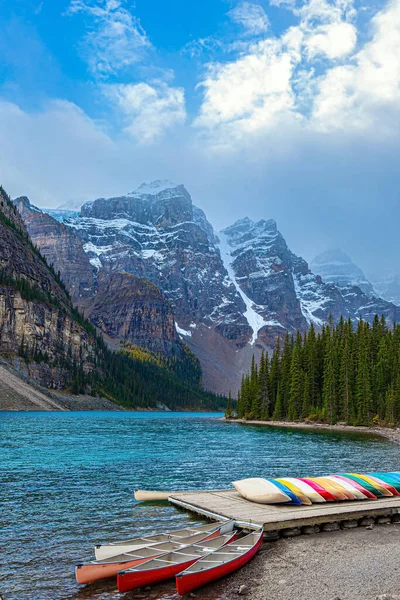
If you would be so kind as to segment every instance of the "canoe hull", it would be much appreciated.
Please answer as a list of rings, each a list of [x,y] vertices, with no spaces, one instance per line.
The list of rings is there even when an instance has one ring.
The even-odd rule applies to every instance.
[[[126,592],[158,583],[174,578],[178,574],[191,566],[198,561],[200,557],[196,557],[181,563],[155,569],[151,569],[143,571],[122,571],[117,574],[117,586],[119,592]],[[228,543],[235,541],[237,534],[235,533],[229,538]]]
[[[148,560],[148,558],[142,558],[126,562],[114,563],[95,565],[78,565],[75,569],[75,574],[77,583],[82,584],[87,584],[104,579],[116,576],[119,571],[138,566]]]
[[[256,545],[251,548],[247,553],[229,562],[201,572],[184,574],[178,574],[176,577],[176,586],[178,594],[182,596],[191,592],[196,589],[230,574],[237,571],[245,565],[252,559],[259,549],[263,541],[263,535],[261,535],[259,540]]]
[[[192,559],[192,560],[176,565],[160,569],[141,572],[128,572],[118,573],[117,578],[117,583],[118,591],[122,593],[164,581],[173,578],[181,571],[187,568],[199,559]]]

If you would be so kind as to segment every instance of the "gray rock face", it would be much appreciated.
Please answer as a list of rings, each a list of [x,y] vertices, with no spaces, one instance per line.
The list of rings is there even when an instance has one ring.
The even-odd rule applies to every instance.
[[[174,186],[168,182],[154,182],[154,184],[140,186],[136,191],[122,198],[100,199],[82,206],[82,216],[68,221],[69,226],[74,228],[83,241],[85,250],[90,258],[91,262],[108,273],[123,271],[148,280],[161,290],[170,304],[180,326],[187,329],[190,324],[202,323],[210,327],[214,327],[223,335],[241,347],[247,343],[251,334],[251,330],[244,316],[245,305],[225,269],[218,249],[215,244],[217,240],[212,227],[201,210],[193,206],[190,195],[182,185]]]
[[[306,261],[292,253],[273,220],[254,222],[246,217],[221,232],[221,250],[229,274],[241,291],[247,306],[247,315],[254,328],[258,329],[258,339],[271,346],[276,336],[286,331],[305,330],[312,324],[318,328],[328,321],[331,315],[336,324],[342,316],[355,322],[361,316],[371,323],[375,314],[384,315],[391,326],[400,316],[400,309],[393,304],[366,294],[357,286],[348,286],[344,287],[332,283],[328,284],[310,270]]]
[[[83,299],[92,297],[95,293],[96,275],[96,268],[91,264],[89,256],[84,250],[82,241],[73,230],[46,213],[31,204],[28,198],[21,197],[14,200],[14,204],[17,208],[24,222],[26,228],[31,238],[50,264],[52,264],[56,272],[62,273],[62,278],[70,293],[72,300],[76,303]]]
[[[370,296],[376,295],[372,284],[368,280],[361,269],[353,263],[350,257],[339,249],[327,251],[315,257],[311,263],[311,268],[314,273],[321,276],[324,282],[328,284],[336,284],[340,286],[348,287],[357,286],[366,294]]]

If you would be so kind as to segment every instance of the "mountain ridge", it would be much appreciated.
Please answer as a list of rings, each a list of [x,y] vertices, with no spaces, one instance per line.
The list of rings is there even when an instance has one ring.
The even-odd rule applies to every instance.
[[[332,317],[335,323],[342,317],[356,322],[361,314],[366,320],[372,320],[375,313],[384,314],[389,325],[400,318],[400,310],[393,304],[366,294],[357,286],[342,286],[324,281],[322,277],[313,273],[306,261],[292,252],[273,219],[254,221],[246,217],[216,233],[203,211],[196,206],[184,185],[161,181],[143,185],[124,196],[97,199],[82,206],[80,215],[64,221],[65,226],[73,230],[79,239],[92,267],[106,279],[117,273],[127,273],[148,280],[161,291],[177,324],[179,335],[199,358],[203,367],[205,387],[225,392],[238,389],[241,374],[247,367],[253,353],[258,354],[264,349],[270,350],[275,346],[277,337],[283,338],[286,332],[306,331],[312,323],[318,329]]]

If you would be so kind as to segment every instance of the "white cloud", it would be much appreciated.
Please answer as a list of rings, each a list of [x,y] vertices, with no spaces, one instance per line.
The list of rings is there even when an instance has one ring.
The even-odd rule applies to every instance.
[[[331,60],[344,57],[354,50],[357,40],[357,30],[351,22],[355,15],[353,0],[336,0],[332,3],[325,0],[309,0],[300,7],[293,10],[294,14],[300,18],[299,28],[304,32],[304,45],[307,59],[311,60],[319,56],[326,57]]]
[[[87,34],[84,39],[83,50],[85,58],[92,73],[98,76],[107,76],[130,67],[142,59],[144,53],[152,46],[138,19],[128,10],[124,8],[125,0],[72,0],[68,9],[67,14],[85,13],[91,16],[93,21]]]
[[[254,44],[249,52],[232,62],[224,64],[218,63],[210,65],[207,76],[201,84],[204,89],[204,99],[200,113],[195,122],[195,126],[207,128],[213,136],[219,132],[215,128],[222,126],[231,134],[242,136],[249,132],[258,132],[276,123],[276,119],[283,113],[289,114],[295,105],[291,85],[291,80],[297,57],[296,53],[284,48],[279,40],[270,39]]]
[[[181,125],[185,122],[186,117],[184,89],[171,87],[162,81],[155,81],[152,86],[147,83],[127,84],[105,86],[104,90],[107,96],[118,106],[124,117],[124,130],[140,144],[148,144],[157,140],[166,132],[176,126]]]
[[[398,133],[400,118],[400,0],[391,0],[385,9],[376,14],[372,21],[373,37],[355,56],[350,64],[334,67],[328,70],[319,80],[317,95],[314,100],[313,122],[320,128],[326,130],[355,128],[372,129],[377,133]]]
[[[305,43],[308,59],[312,59],[319,55],[324,55],[331,59],[336,59],[348,55],[354,50],[357,40],[357,33],[355,27],[349,23],[345,22],[339,22],[319,26],[308,34],[306,38]]]
[[[256,36],[266,32],[269,27],[269,19],[262,6],[248,2],[241,2],[228,13],[232,20],[242,26],[248,34]]]

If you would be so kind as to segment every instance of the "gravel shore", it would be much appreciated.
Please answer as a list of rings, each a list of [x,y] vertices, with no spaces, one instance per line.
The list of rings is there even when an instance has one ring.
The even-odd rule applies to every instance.
[[[400,538],[400,524],[377,525],[370,529],[362,528],[310,535],[264,543],[258,555],[247,565],[235,574],[199,590],[189,596],[202,600],[237,600],[242,597],[251,600],[378,600],[400,600],[400,565],[399,560]],[[167,583],[121,595],[116,592],[115,582],[111,580],[105,585],[88,586],[76,594],[75,599],[140,600],[176,600],[180,598],[174,589],[174,583]]]
[[[273,421],[259,421],[240,419],[231,419],[221,418],[228,423],[237,423],[249,425],[285,428],[295,429],[316,430],[314,431],[322,430],[335,432],[356,433],[375,435],[386,438],[395,443],[400,444],[400,428],[389,428],[374,426],[370,427],[345,425],[343,423],[332,425],[321,423],[316,423],[307,421],[303,422]]]

